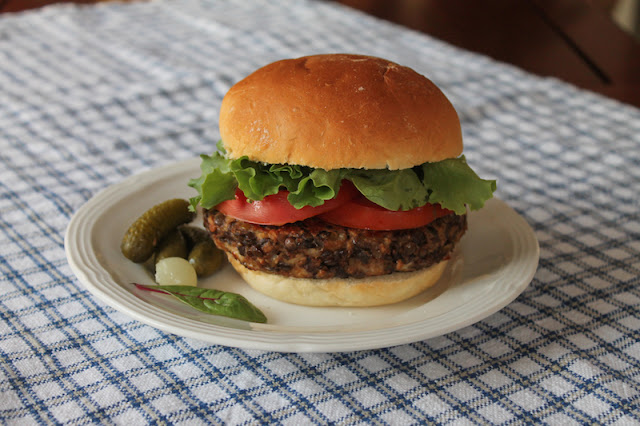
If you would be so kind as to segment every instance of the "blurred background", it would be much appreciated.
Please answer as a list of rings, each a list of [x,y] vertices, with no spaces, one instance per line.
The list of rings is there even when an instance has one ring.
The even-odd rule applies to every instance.
[[[388,21],[420,31],[462,48],[483,54],[539,75],[557,78],[587,90],[593,91],[614,99],[640,107],[640,0],[392,0],[332,0],[338,3]],[[65,0],[0,0],[0,13],[18,12]],[[94,3],[106,0],[75,0],[76,3]]]
[[[338,2],[376,16],[421,31],[465,49],[481,53],[539,75],[554,77],[591,91],[640,107],[640,0],[481,0],[477,1],[459,0],[342,0]]]
[[[640,40],[640,0],[595,0],[575,2],[568,0],[542,1],[537,2],[513,0],[509,1],[476,1],[474,6],[471,2],[453,1],[456,5],[452,6],[444,5],[445,1],[439,0],[432,1],[422,0],[397,0],[393,1],[377,0],[345,0],[339,2],[383,18],[394,21],[419,30],[431,28],[433,24],[429,22],[434,16],[432,11],[452,7],[458,9],[461,13],[465,13],[462,9],[471,7],[476,12],[481,8],[493,9],[497,7],[505,13],[516,11],[527,7],[532,8],[537,4],[548,7],[581,9],[580,2],[585,9],[593,8],[593,13],[605,15],[615,25],[632,36]],[[496,16],[497,20],[501,17]]]

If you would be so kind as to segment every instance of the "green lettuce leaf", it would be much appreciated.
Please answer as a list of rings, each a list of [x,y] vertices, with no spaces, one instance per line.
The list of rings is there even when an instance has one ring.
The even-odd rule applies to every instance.
[[[449,159],[434,163],[427,163],[422,166],[425,186],[430,193],[429,198],[430,203],[438,203],[444,208],[452,210],[457,214],[465,214],[467,205],[472,211],[482,208],[485,201],[491,198],[493,193],[496,189],[496,180],[481,180],[477,175],[468,165],[464,156],[454,159]]]
[[[238,187],[243,191],[248,199],[253,200],[261,200],[266,196],[277,193],[284,182],[279,173],[272,173],[269,166],[262,164],[249,161],[245,156],[230,163],[229,168],[231,172],[235,177],[238,183]]]
[[[347,177],[366,198],[375,203],[387,209],[396,211],[401,210],[409,210],[423,205],[428,202],[428,193],[419,177],[413,169],[393,170],[380,169],[376,170],[372,170],[356,169],[347,174]]]
[[[336,197],[343,178],[344,171],[340,169],[328,171],[321,169],[309,169],[310,173],[289,186],[286,186],[290,193],[287,199],[294,207],[299,209],[307,205],[315,206],[322,205],[324,201],[332,199]]]
[[[233,199],[238,185],[237,179],[230,169],[229,161],[216,152],[213,156],[201,155],[201,176],[197,179],[191,179],[188,184],[198,192],[197,196],[190,198],[190,207],[194,212],[197,205],[200,204],[206,208],[212,207],[226,200]]]
[[[258,201],[269,195],[275,194],[282,188],[288,189],[289,193],[288,200],[295,208],[299,209],[307,205],[314,206],[322,205],[325,201],[336,197],[344,174],[343,169],[328,171],[293,165],[272,165],[254,162],[244,157],[237,159],[228,159],[219,151],[210,156],[202,155],[202,162],[201,166],[202,174],[199,178],[190,180],[189,185],[197,191],[198,195],[190,199],[191,209],[195,210],[198,204],[205,208],[211,208],[223,201],[233,199],[237,187],[241,190],[249,200]]]
[[[457,214],[465,214],[467,206],[472,210],[481,208],[492,195],[496,188],[496,181],[480,179],[467,164],[464,156],[435,163],[427,163],[410,169],[396,170],[337,169],[328,171],[295,165],[267,164],[251,161],[246,157],[235,159],[226,159],[224,150],[219,146],[219,150],[210,156],[202,155],[201,176],[188,182],[199,194],[191,199],[191,208],[195,210],[198,204],[205,208],[211,208],[223,201],[233,199],[238,187],[249,200],[257,201],[284,188],[289,191],[288,200],[297,210],[307,205],[317,206],[336,196],[343,180],[350,180],[367,199],[389,210],[408,210],[430,203],[439,203],[442,207],[452,210]]]

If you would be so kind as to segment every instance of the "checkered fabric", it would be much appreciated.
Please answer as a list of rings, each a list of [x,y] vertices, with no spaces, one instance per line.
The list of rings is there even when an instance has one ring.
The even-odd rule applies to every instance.
[[[293,0],[235,1],[186,0],[88,6],[60,5],[0,18],[0,422],[6,424],[65,423],[90,424],[300,424],[523,423],[626,424],[640,422],[640,111],[551,79],[544,79],[326,2]],[[440,337],[396,347],[358,352],[292,354],[228,348],[164,333],[111,308],[89,294],[73,275],[64,255],[63,236],[71,215],[98,191],[133,174],[210,150],[218,138],[217,111],[225,91],[253,69],[277,59],[322,52],[352,52],[381,56],[412,67],[434,80],[452,100],[462,119],[467,159],[481,176],[498,178],[498,196],[517,210],[533,226],[542,249],[539,268],[532,283],[517,300],[485,320]]]

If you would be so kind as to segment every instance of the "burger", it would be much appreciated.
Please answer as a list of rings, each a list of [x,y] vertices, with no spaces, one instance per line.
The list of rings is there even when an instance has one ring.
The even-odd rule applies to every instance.
[[[257,291],[286,302],[316,306],[372,306],[394,303],[415,296],[438,281],[467,226],[466,211],[481,208],[496,188],[495,181],[480,179],[465,161],[459,118],[453,106],[433,82],[413,70],[381,58],[346,54],[325,54],[278,61],[260,68],[230,88],[222,101],[219,120],[220,140],[213,155],[202,155],[201,176],[188,182],[199,194],[191,199],[192,209],[202,208],[205,228],[244,280]]]

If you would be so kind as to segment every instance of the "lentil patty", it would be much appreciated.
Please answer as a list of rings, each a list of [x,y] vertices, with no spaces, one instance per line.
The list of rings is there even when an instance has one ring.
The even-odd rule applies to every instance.
[[[330,224],[319,219],[313,218],[281,226],[259,225],[237,220],[212,209],[204,211],[204,226],[209,230],[216,245],[250,269],[296,278],[314,278],[351,277],[358,278],[419,270],[438,263],[449,255],[466,230],[466,215],[447,215],[419,228],[389,231],[378,231],[348,228]]]

